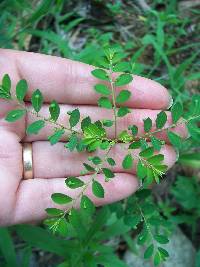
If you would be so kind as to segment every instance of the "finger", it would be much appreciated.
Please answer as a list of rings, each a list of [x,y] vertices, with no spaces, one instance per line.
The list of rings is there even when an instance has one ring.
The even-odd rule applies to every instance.
[[[17,195],[17,200],[11,224],[15,224],[43,220],[46,216],[45,208],[54,207],[67,209],[71,206],[58,206],[54,205],[51,199],[51,195],[54,193],[63,193],[68,195],[73,198],[77,197],[81,190],[81,189],[72,190],[65,187],[64,179],[60,178],[54,179],[35,179],[21,182]],[[129,174],[121,174],[116,174],[116,178],[109,182],[105,182],[104,178],[101,174],[97,175],[97,180],[101,183],[104,188],[105,192],[105,198],[101,199],[94,197],[91,191],[91,185],[85,192],[87,196],[91,198],[94,202],[96,206],[103,205],[117,201],[129,196],[136,191],[138,187],[138,183],[136,177]],[[91,175],[87,175],[81,178],[86,182],[91,179]],[[77,207],[79,204],[77,201]]]
[[[54,146],[50,146],[48,142],[42,141],[40,142],[33,142],[34,173],[35,177],[42,178],[52,178],[56,176],[61,177],[75,176],[79,176],[81,171],[84,169],[83,163],[92,164],[88,160],[88,156],[98,156],[102,159],[105,155],[105,151],[99,150],[93,153],[88,153],[84,152],[82,153],[74,152],[70,152],[64,147],[63,143],[59,143]],[[111,150],[109,156],[115,160],[116,164],[112,169],[116,173],[126,172],[132,174],[136,174],[137,157],[140,151],[139,149],[133,150],[132,154],[134,158],[134,167],[129,170],[123,170],[122,166],[122,162],[127,153],[127,145],[117,144]],[[159,153],[164,155],[164,162],[169,168],[172,167],[176,160],[177,155],[174,149],[170,145],[165,145]],[[103,167],[110,167],[107,162]]]
[[[9,73],[14,80],[15,85],[18,79],[23,78],[27,80],[30,88],[29,89],[27,100],[29,100],[34,89],[39,88],[42,92],[47,103],[53,100],[53,99],[60,103],[73,104],[83,104],[96,105],[99,96],[94,92],[93,87],[96,84],[101,82],[90,74],[94,67],[89,65],[57,57],[33,53],[1,49],[0,52],[2,67],[1,73]],[[166,88],[154,81],[138,76],[134,75],[132,83],[122,88],[125,89],[129,89],[132,93],[131,97],[127,104],[130,107],[139,108],[164,109],[168,107],[171,101],[171,98]],[[9,62],[13,64],[8,64]]]
[[[118,126],[117,129],[119,133],[125,129],[127,129],[129,125],[137,125],[138,129],[138,135],[140,136],[144,134],[144,124],[143,120],[150,116],[153,123],[152,131],[156,130],[156,120],[157,114],[161,111],[159,110],[133,109],[131,109],[131,113],[127,114],[125,117],[119,118],[117,122]],[[89,116],[91,117],[92,121],[102,120],[106,118],[107,119],[113,119],[113,112],[108,110],[96,107],[86,106],[78,106],[64,105],[60,105],[61,113],[58,122],[64,126],[69,128],[68,121],[69,116],[67,114],[68,111],[78,107],[82,118]],[[38,135],[25,136],[25,140],[31,142],[37,140],[47,140],[47,137],[52,134],[54,129],[55,125],[51,124],[47,124],[45,128],[42,129]],[[181,137],[186,138],[188,134],[185,124],[181,124],[171,130],[175,132],[181,136]],[[49,113],[47,104],[45,105],[40,113],[44,117],[49,118]],[[36,120],[35,115],[28,113],[27,119],[27,123],[30,124]],[[114,138],[114,127],[107,128],[108,138]],[[167,141],[167,135],[165,131],[156,134],[157,137]],[[172,124],[172,120],[170,112],[166,112],[168,119],[167,124],[166,122],[165,128]],[[80,131],[80,125],[76,130]],[[68,134],[70,133],[68,132],[65,133]],[[66,134],[64,138],[66,139]]]

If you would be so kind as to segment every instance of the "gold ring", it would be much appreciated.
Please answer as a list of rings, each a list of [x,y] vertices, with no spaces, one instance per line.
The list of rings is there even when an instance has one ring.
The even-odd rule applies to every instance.
[[[23,178],[26,179],[33,179],[33,161],[32,144],[30,143],[24,143],[23,146]]]

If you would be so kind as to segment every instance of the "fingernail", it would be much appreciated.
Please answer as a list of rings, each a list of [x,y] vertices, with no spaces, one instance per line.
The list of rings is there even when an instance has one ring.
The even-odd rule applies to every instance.
[[[167,109],[170,109],[173,104],[173,99],[171,95],[170,94],[169,103],[169,107],[168,105]]]

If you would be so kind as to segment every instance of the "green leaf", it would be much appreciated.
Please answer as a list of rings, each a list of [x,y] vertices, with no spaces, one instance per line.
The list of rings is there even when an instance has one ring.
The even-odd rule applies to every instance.
[[[200,169],[200,152],[196,152],[198,153],[186,153],[182,154],[179,158],[179,162],[184,165],[187,166],[197,169]]]
[[[107,158],[107,161],[110,166],[115,166],[116,164],[115,160],[112,158]]]
[[[167,121],[167,116],[165,112],[163,111],[161,111],[158,115],[157,113],[156,124],[157,129],[162,129],[165,125]]]
[[[48,208],[44,211],[46,211],[48,215],[53,216],[59,216],[63,215],[64,212],[62,210],[55,208]]]
[[[133,166],[133,159],[131,154],[127,154],[124,158],[122,163],[122,167],[125,169],[131,169]]]
[[[154,151],[153,147],[150,147],[144,150],[139,153],[140,156],[146,158],[151,157],[153,155]]]
[[[66,237],[68,233],[68,229],[67,220],[64,218],[60,218],[62,219],[59,219],[57,227],[57,231],[61,236]]]
[[[66,186],[67,186],[72,189],[75,189],[83,186],[84,184],[84,182],[78,178],[76,177],[68,177],[65,181]]]
[[[76,147],[78,143],[78,138],[76,134],[71,134],[71,135],[67,144],[65,144],[65,147],[69,149],[69,151],[71,151],[72,152]]]
[[[49,108],[49,110],[51,117],[50,119],[56,122],[57,121],[60,114],[60,107],[58,103],[54,100],[53,100],[50,105]]]
[[[169,253],[163,248],[162,247],[158,247],[158,249],[162,257],[162,258],[166,258],[169,257]]]
[[[175,125],[179,119],[180,119],[183,114],[183,105],[179,102],[178,102],[174,104],[171,109],[172,116],[172,120]]]
[[[80,113],[79,109],[75,109],[69,113],[67,114],[70,114],[69,123],[70,123],[70,127],[72,128],[77,125],[80,119]]]
[[[0,91],[8,97],[6,98],[10,98],[11,94],[10,95],[11,86],[11,82],[10,78],[8,74],[5,74],[3,77],[2,82],[2,86],[0,87]]]
[[[145,178],[147,174],[147,168],[139,159],[137,166],[137,175],[141,180]]]
[[[130,63],[128,62],[121,62],[117,63],[113,68],[113,71],[116,72],[124,72],[132,70],[131,69]]]
[[[31,102],[34,109],[37,113],[40,111],[43,103],[43,96],[39,89],[37,89],[37,90],[33,92],[31,99]]]
[[[131,92],[127,90],[122,90],[122,92],[121,90],[116,98],[116,103],[123,103],[127,101],[130,97],[131,96]]]
[[[14,244],[13,239],[11,235],[10,229],[5,227],[1,227],[0,230],[0,244],[1,260],[1,267],[10,267],[10,266],[14,267],[18,267],[18,261]]]
[[[109,179],[114,177],[115,175],[110,169],[106,168],[102,168],[103,174],[104,172],[105,177]],[[107,180],[107,179],[106,178],[106,180]]]
[[[121,107],[118,109],[117,116],[119,117],[123,117],[129,113],[131,112],[128,107]]]
[[[20,119],[26,114],[26,110],[22,109],[16,109],[18,110],[13,110],[8,112],[5,118],[6,121],[10,122],[14,122]]]
[[[93,164],[97,165],[101,164],[102,161],[100,157],[96,156],[92,157],[88,157],[89,162],[90,161],[92,161]]]
[[[98,105],[103,108],[110,109],[112,109],[112,104],[110,100],[108,100],[110,99],[106,97],[102,97],[98,99]]]
[[[94,139],[94,142],[90,143],[87,148],[88,150],[88,152],[92,152],[96,150],[97,148],[101,146],[102,142],[101,140],[97,140],[95,141]]]
[[[158,154],[156,155],[151,156],[153,157],[148,158],[148,162],[154,165],[157,165],[161,163],[164,159],[164,155],[162,154]]]
[[[106,135],[105,129],[104,129],[101,127],[99,127],[95,124],[90,124],[89,126],[84,128],[84,137],[86,140],[89,139],[101,139],[105,137]]]
[[[83,163],[84,166],[86,170],[90,172],[94,172],[95,170],[95,168],[94,168],[88,164],[87,163]]]
[[[162,262],[162,260],[161,255],[159,251],[158,250],[154,256],[154,265],[157,266]]]
[[[142,233],[141,231],[138,237],[137,243],[140,245],[144,245],[145,243],[148,239],[149,235],[148,236],[148,231],[144,228],[142,231]]]
[[[90,199],[91,198],[89,198],[85,195],[84,194],[81,198],[80,206],[82,210],[83,210],[90,214],[93,214],[95,210],[95,207],[93,203]]]
[[[153,146],[155,150],[159,151],[161,148],[163,143],[164,142],[154,136],[152,136],[151,139],[152,146]]]
[[[133,79],[132,75],[128,74],[122,74],[118,76],[115,82],[115,85],[118,86],[122,86],[130,83]]]
[[[91,124],[91,120],[89,116],[85,117],[81,122],[81,127],[82,131],[85,131],[83,130]]]
[[[146,119],[144,119],[144,130],[145,132],[149,132],[151,130],[152,126],[152,121],[149,117]]]
[[[11,95],[2,90],[2,88],[0,85],[0,99],[4,99],[9,100],[11,99]]]
[[[105,95],[110,95],[111,93],[110,89],[105,85],[103,84],[96,84],[94,87],[95,91],[98,93]]]
[[[96,69],[91,72],[93,76],[101,80],[107,80],[108,82],[109,78],[108,75],[106,71],[102,69]]]
[[[152,257],[154,250],[154,245],[152,244],[148,246],[144,253],[144,259],[150,259],[148,258]]]
[[[132,139],[131,135],[125,130],[121,132],[120,132],[119,136],[119,140],[120,140],[126,143],[129,143]]]
[[[39,120],[34,122],[33,123],[27,126],[26,133],[30,135],[33,134],[38,134],[41,129],[45,126],[45,122],[43,120]]]
[[[103,142],[100,144],[100,149],[105,150],[109,148],[110,146],[110,144],[107,140]]]
[[[166,236],[162,235],[155,235],[154,238],[158,243],[162,244],[166,244],[170,241],[169,240]]]
[[[50,136],[48,136],[48,140],[50,141],[51,145],[53,145],[59,142],[62,136],[64,135],[65,131],[64,129],[60,129],[62,130],[57,130]]]
[[[168,135],[169,140],[171,144],[179,149],[182,147],[182,141],[181,137],[173,132],[169,131],[168,131],[167,135]]]
[[[134,135],[134,136],[138,134],[138,127],[135,125],[130,125],[128,128],[130,131],[131,129],[132,135]]]
[[[129,145],[129,149],[137,149],[141,147],[141,144],[140,139],[139,141],[135,141]]]
[[[112,125],[114,124],[113,120],[108,120],[106,119],[102,121],[103,125],[103,126],[108,127],[114,126]]]
[[[133,215],[125,215],[124,218],[124,223],[127,225],[132,227],[133,229],[137,227],[136,226],[140,223],[141,219],[141,215],[135,214]]]
[[[104,189],[100,183],[98,181],[94,180],[92,184],[92,191],[95,196],[99,198],[104,198]]]
[[[26,80],[21,80],[17,83],[16,88],[16,94],[17,98],[20,102],[23,101],[26,94],[28,90],[28,86]]]
[[[72,200],[72,198],[64,194],[60,193],[53,193],[51,197],[53,201],[57,204],[61,204],[61,205],[70,203]]]

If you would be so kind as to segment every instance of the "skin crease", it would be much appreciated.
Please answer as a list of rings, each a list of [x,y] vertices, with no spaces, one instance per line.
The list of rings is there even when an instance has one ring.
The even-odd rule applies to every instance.
[[[79,175],[81,168],[81,163],[87,160],[87,153],[69,153],[63,146],[63,142],[51,147],[46,137],[52,132],[52,126],[49,125],[41,131],[39,135],[26,136],[25,131],[27,124],[33,122],[34,118],[28,114],[26,118],[14,123],[8,123],[3,119],[8,111],[17,107],[16,103],[0,99],[0,167],[1,171],[0,176],[0,225],[10,225],[18,223],[38,222],[46,217],[45,207],[56,207],[51,200],[51,194],[58,192],[65,193],[70,196],[75,197],[80,191],[80,189],[74,190],[67,189],[64,184],[65,177],[72,175]],[[65,123],[67,119],[66,110],[71,110],[78,107],[83,116],[90,116],[94,120],[112,117],[109,111],[96,107],[98,96],[94,91],[93,86],[100,81],[90,75],[90,73],[93,67],[82,63],[56,57],[32,53],[0,49],[0,79],[7,73],[10,75],[12,83],[12,92],[14,92],[16,83],[21,79],[26,79],[29,86],[29,91],[26,101],[26,105],[30,105],[29,103],[32,92],[39,87],[44,96],[45,102],[41,112],[44,116],[48,114],[48,103],[54,99],[61,104],[61,114],[58,122]],[[149,117],[155,122],[156,114],[168,107],[171,99],[167,90],[161,85],[151,80],[143,78],[138,76],[134,76],[133,82],[122,89],[128,89],[133,93],[127,104],[131,108],[131,112],[127,117],[119,119],[119,131],[126,128],[131,124],[136,124],[139,128],[139,133],[142,134],[142,127],[143,119]],[[125,172],[121,167],[121,162],[125,153],[118,144],[110,153],[116,159],[117,165],[114,169],[115,177],[111,182],[105,184],[103,175],[99,174],[98,179],[105,188],[105,199],[98,199],[93,196],[90,187],[86,192],[92,199],[96,205],[102,205],[122,199],[130,195],[136,191],[138,187],[137,177],[135,175],[135,169]],[[22,144],[24,141],[29,142],[33,142],[34,176],[35,179],[23,181],[22,154]],[[176,154],[173,148],[169,145],[164,145],[162,152],[165,157],[165,163],[169,168],[176,162]],[[173,130],[179,133],[184,137],[188,136],[185,126],[180,126]],[[90,178],[90,174],[81,177],[85,182]],[[168,142],[166,134],[162,134],[158,137],[162,138]],[[112,138],[113,132],[110,128],[107,134]],[[168,122],[170,125],[171,119],[168,113]]]

